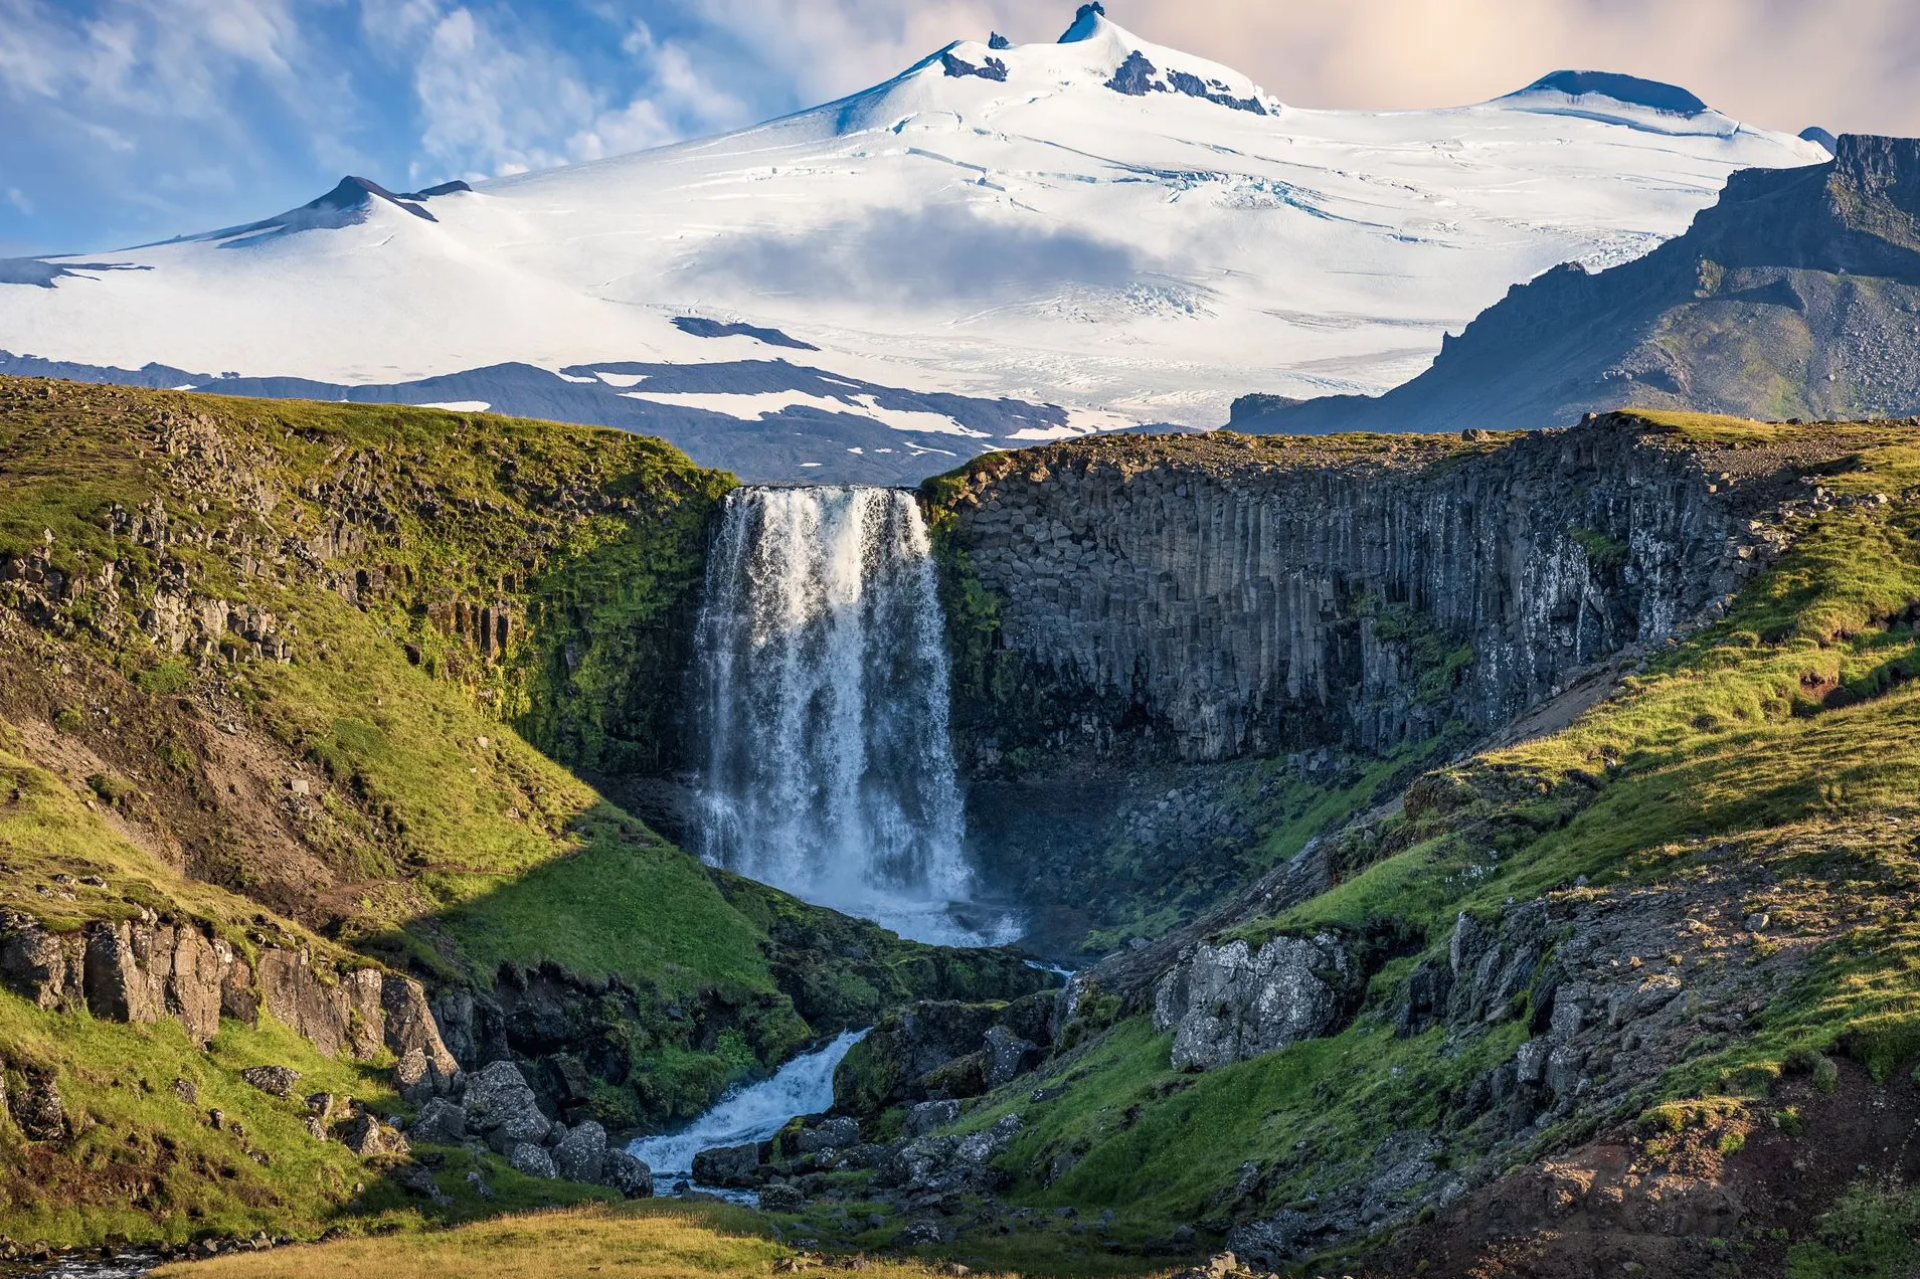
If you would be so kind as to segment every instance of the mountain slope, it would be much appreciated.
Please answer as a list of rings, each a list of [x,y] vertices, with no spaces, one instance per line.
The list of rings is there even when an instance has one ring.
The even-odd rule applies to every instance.
[[[1236,428],[1282,431],[1521,429],[1558,425],[1621,402],[1653,408],[1687,408],[1776,419],[1913,414],[1920,410],[1920,141],[1850,135],[1838,139],[1835,161],[1803,170],[1737,173],[1717,205],[1701,213],[1689,231],[1639,260],[1596,274],[1569,264],[1518,287],[1452,339],[1429,372],[1378,398],[1330,397],[1278,409],[1249,400],[1235,411]]]
[[[361,397],[554,414],[665,433],[700,459],[758,478],[902,479],[986,449],[1138,423],[1216,424],[1229,388],[1253,378],[1292,394],[1385,389],[1422,368],[1446,326],[1460,324],[1511,284],[1570,258],[1602,266],[1634,257],[1680,229],[1737,168],[1807,165],[1827,158],[1815,143],[1744,127],[1672,90],[1623,77],[1553,76],[1512,96],[1466,108],[1381,114],[1291,108],[1232,70],[1138,39],[1086,5],[1061,43],[998,48],[963,40],[866,92],[737,134],[569,168],[400,195],[355,178],[303,209],[213,234],[83,260],[39,259],[0,266],[0,347],[60,363],[10,369],[71,375],[160,363],[194,386],[233,372],[243,393]],[[710,370],[703,386],[664,376],[669,365]]]

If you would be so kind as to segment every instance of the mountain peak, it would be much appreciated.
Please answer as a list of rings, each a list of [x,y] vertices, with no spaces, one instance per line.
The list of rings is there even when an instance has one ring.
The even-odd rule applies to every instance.
[[[1705,102],[1684,88],[1626,74],[1588,70],[1558,70],[1536,81],[1509,97],[1547,93],[1563,94],[1574,99],[1595,96],[1672,115],[1692,117],[1706,112],[1710,109]]]
[[[1080,5],[1073,22],[1057,43],[1064,44],[1081,42],[1109,32],[1119,31],[1118,26],[1106,18],[1104,6],[1096,0]]]

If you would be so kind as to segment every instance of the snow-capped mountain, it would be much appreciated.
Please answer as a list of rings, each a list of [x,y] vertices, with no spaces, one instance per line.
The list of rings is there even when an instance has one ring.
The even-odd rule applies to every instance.
[[[869,91],[735,134],[557,170],[399,195],[355,178],[306,207],[253,224],[124,252],[1,263],[0,348],[43,358],[18,371],[160,366],[138,377],[233,391],[433,402],[602,422],[663,433],[704,460],[764,478],[906,479],[989,447],[1134,424],[1217,425],[1236,394],[1254,387],[1294,395],[1380,391],[1420,372],[1455,329],[1519,282],[1565,260],[1602,268],[1639,255],[1683,229],[1736,169],[1825,162],[1819,143],[1737,124],[1681,90],[1623,76],[1563,71],[1491,103],[1441,110],[1369,114],[1292,108],[1234,70],[1141,40],[1085,4],[1059,44],[956,43]]]

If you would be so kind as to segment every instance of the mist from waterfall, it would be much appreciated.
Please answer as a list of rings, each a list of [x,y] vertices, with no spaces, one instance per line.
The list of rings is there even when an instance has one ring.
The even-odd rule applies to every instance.
[[[986,938],[950,916],[949,906],[968,898],[971,878],[962,856],[963,812],[949,735],[949,665],[927,529],[914,498],[904,491],[861,487],[742,488],[729,495],[710,566],[697,638],[700,697],[707,754],[703,790],[702,855],[709,861],[829,907],[860,915],[921,940],[977,944]]]

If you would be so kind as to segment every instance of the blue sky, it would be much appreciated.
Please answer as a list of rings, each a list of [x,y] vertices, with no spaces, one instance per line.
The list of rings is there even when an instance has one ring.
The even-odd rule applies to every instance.
[[[597,158],[750,123],[875,83],[948,41],[1000,29],[1018,40],[1053,39],[1073,16],[1070,0],[255,0],[0,0],[0,255],[109,248],[246,221],[308,201],[351,172],[399,189]],[[1920,7],[1907,0],[1361,0],[1305,5],[1283,0],[1109,0],[1108,11],[1145,37],[1238,65],[1283,99],[1300,105],[1395,108],[1482,100],[1562,66],[1590,66],[1677,81],[1736,117],[1773,127],[1920,133]]]

